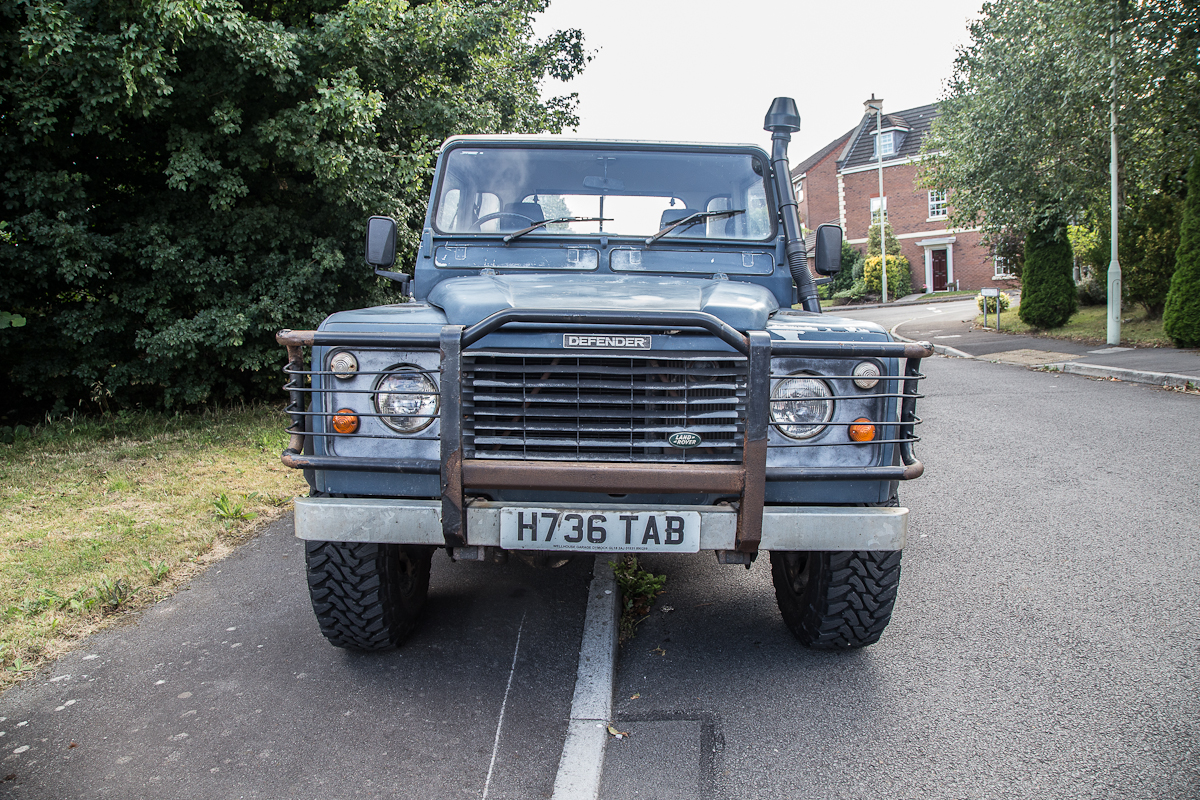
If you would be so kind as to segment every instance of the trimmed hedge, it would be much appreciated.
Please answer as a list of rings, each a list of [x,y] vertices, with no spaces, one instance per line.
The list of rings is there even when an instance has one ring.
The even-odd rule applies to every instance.
[[[1077,292],[1072,275],[1072,250],[1066,234],[1066,225],[1059,220],[1049,220],[1041,227],[1028,233],[1025,243],[1025,260],[1022,277],[1022,295],[1018,313],[1022,321],[1036,328],[1047,329],[1059,327],[1066,323],[1078,308]]]
[[[1188,189],[1180,232],[1180,243],[1176,253],[1176,266],[1166,301],[1163,317],[1165,334],[1179,347],[1200,347],[1200,158],[1194,157],[1188,176]]]

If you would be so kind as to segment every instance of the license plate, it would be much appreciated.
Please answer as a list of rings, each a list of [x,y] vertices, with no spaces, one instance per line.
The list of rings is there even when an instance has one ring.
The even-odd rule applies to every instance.
[[[524,508],[507,507],[500,510],[500,545],[506,549],[614,552],[698,552],[700,543],[700,513],[695,511],[664,511],[610,510],[602,512],[584,509]]]

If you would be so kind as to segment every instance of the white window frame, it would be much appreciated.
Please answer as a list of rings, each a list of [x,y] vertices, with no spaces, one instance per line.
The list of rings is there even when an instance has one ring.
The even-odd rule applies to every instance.
[[[945,190],[929,190],[928,195],[928,203],[929,221],[948,218],[948,192]]]
[[[993,256],[994,268],[994,274],[993,279],[1008,279],[1015,278],[1015,273],[1011,272],[1009,266],[1007,259],[995,255]]]
[[[882,196],[882,203],[880,203],[881,198],[877,197],[870,198],[870,225],[880,224],[877,218],[878,209],[882,206],[882,217],[885,224],[887,221],[887,196]]]
[[[796,197],[797,202],[803,202],[804,196],[803,184],[803,180],[798,180],[794,182],[794,189]]]
[[[881,133],[874,133],[874,150],[872,158],[879,159],[879,149],[881,145],[881,136],[883,137],[882,142],[884,149],[883,156],[894,155],[897,151],[896,131],[886,130]]]

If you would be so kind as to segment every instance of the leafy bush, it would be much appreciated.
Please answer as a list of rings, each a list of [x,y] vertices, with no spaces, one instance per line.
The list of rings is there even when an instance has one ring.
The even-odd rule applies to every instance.
[[[906,257],[889,255],[887,259],[887,277],[889,298],[896,298],[903,297],[911,293],[911,272],[910,265]],[[882,294],[882,256],[872,256],[867,258],[864,264],[863,280],[869,293]]]
[[[861,253],[843,239],[842,244],[842,255],[841,270],[834,276],[830,285],[831,295],[850,289],[854,281],[860,274],[863,257]]]
[[[996,297],[986,297],[981,294],[976,296],[977,305],[980,311],[990,314],[996,313],[997,309],[997,300],[999,303],[1000,311],[1008,310],[1011,304],[1011,297],[1006,293],[1002,292]]]
[[[1058,327],[1066,323],[1079,305],[1072,273],[1072,255],[1064,224],[1056,220],[1049,220],[1039,228],[1030,232],[1025,241],[1025,258],[1022,280],[1022,295],[1018,313],[1022,321],[1036,328],[1046,329]]]
[[[1078,302],[1080,306],[1094,306],[1107,304],[1107,287],[1105,283],[1093,278],[1089,278],[1076,285],[1077,291]]]
[[[283,351],[273,341],[277,329],[312,327],[331,311],[398,299],[393,282],[378,278],[361,262],[365,220],[370,214],[389,214],[401,220],[400,264],[418,241],[433,157],[441,140],[452,133],[557,131],[576,121],[573,98],[539,99],[544,77],[568,79],[587,61],[579,31],[558,32],[537,43],[530,24],[545,0],[486,3],[464,0],[429,3],[282,0],[278,2],[31,2],[0,5],[0,195],[4,224],[0,255],[0,310],[25,325],[0,329],[0,377],[25,395],[5,394],[25,418],[76,408],[176,407],[253,396],[278,397]]]
[[[1176,254],[1180,244],[1180,226],[1184,203],[1181,199],[1167,192],[1159,192],[1142,201],[1131,216],[1120,236],[1120,258],[1124,296],[1128,301],[1142,304],[1150,318],[1160,318],[1163,312],[1172,277],[1176,267]]]
[[[1194,156],[1188,175],[1188,186],[1180,233],[1180,243],[1176,253],[1176,267],[1171,283],[1163,316],[1164,331],[1178,347],[1200,347],[1200,153]]]

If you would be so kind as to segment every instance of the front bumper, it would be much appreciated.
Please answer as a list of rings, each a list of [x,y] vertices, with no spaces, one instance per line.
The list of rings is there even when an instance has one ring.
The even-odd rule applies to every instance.
[[[295,530],[298,538],[309,540],[374,542],[444,546],[442,501],[369,498],[300,497],[295,500]],[[767,506],[763,509],[760,547],[767,550],[794,551],[899,550],[905,546],[908,508],[880,507]],[[737,510],[727,506],[671,506],[671,511],[694,511],[701,514],[700,550],[735,550],[738,521]],[[500,542],[500,510],[506,506],[523,507],[531,504],[470,500],[465,507],[470,547],[498,547]],[[629,508],[615,505],[554,503],[555,509],[604,511]]]

